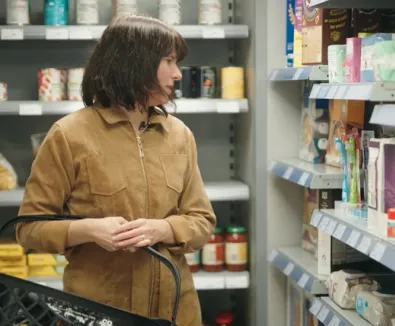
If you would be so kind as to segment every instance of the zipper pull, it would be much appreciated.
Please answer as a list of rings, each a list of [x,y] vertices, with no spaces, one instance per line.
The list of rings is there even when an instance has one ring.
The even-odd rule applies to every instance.
[[[139,137],[137,137],[138,144],[140,156],[140,158],[144,158],[143,146],[142,145],[141,138]]]

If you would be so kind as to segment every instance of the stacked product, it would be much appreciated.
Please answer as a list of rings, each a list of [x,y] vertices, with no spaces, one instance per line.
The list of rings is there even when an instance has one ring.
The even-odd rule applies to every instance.
[[[19,244],[9,242],[11,243],[0,243],[0,273],[7,274],[16,277],[26,279],[28,276],[28,270],[26,258],[26,255],[23,248]]]
[[[170,25],[177,25],[181,24],[181,0],[160,0],[159,3],[159,19],[166,23]]]
[[[67,261],[63,255],[54,254],[34,253],[29,253],[27,256],[29,276],[34,277],[43,277],[62,276],[64,271],[65,266],[67,265]]]

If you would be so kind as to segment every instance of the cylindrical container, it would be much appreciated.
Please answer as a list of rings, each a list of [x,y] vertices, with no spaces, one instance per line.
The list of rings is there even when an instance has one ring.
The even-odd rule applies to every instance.
[[[61,73],[60,78],[60,86],[61,96],[61,100],[66,100],[67,98],[67,85],[68,73],[67,69],[61,69],[60,72]]]
[[[7,24],[12,25],[23,25],[30,24],[30,0],[7,0]]]
[[[222,22],[222,3],[221,5],[222,0],[200,0],[199,3],[199,24],[208,25],[221,24]]]
[[[202,249],[202,266],[205,271],[212,272],[218,272],[223,270],[224,266],[224,238],[223,231],[220,227],[216,227],[213,234],[211,235],[210,240],[206,243]]]
[[[199,91],[198,97],[207,98],[213,98],[216,96],[217,90],[217,72],[215,67],[205,66],[201,66],[200,69],[198,73],[200,74],[198,81],[198,85]]]
[[[225,246],[225,261],[228,271],[243,271],[247,269],[247,243],[246,228],[239,226],[231,226],[226,229]]]
[[[76,10],[77,24],[80,25],[94,25],[99,23],[99,9],[98,0],[77,0],[76,6]]]
[[[52,68],[43,69],[39,70],[38,76],[39,98],[40,101],[61,101],[61,89],[60,85],[61,75],[61,70]]]
[[[8,96],[7,83],[3,82],[0,82],[0,101],[6,101],[8,100]]]
[[[181,0],[160,0],[159,3],[159,19],[166,23],[166,24],[173,25],[177,25],[181,24]]]
[[[228,311],[224,311],[217,314],[216,319],[216,326],[232,326],[233,324],[233,315],[232,313]]]
[[[200,267],[200,250],[197,251],[193,253],[189,253],[185,255],[186,259],[191,271],[193,273],[198,271]]]
[[[244,98],[244,67],[225,67],[221,69],[222,98],[229,99]]]
[[[137,14],[138,10],[137,4],[137,0],[113,0],[113,4],[114,12],[115,15],[124,13]]]
[[[74,101],[80,101],[82,100],[81,91],[81,86],[83,78],[84,72],[84,68],[77,68],[73,69],[69,69],[68,74],[67,90],[68,94],[68,99]]]
[[[68,23],[68,0],[45,0],[44,5],[44,24],[47,25],[56,25],[54,26],[67,25]]]
[[[389,208],[387,212],[388,217],[387,222],[387,236],[393,238],[395,238],[395,208]]]
[[[175,82],[174,86],[175,90],[175,94],[176,98],[191,98],[192,96],[192,68],[190,67],[180,67],[180,70],[182,75],[182,79]]]

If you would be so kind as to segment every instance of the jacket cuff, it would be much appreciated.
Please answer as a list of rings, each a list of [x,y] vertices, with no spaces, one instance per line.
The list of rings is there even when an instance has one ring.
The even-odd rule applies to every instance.
[[[64,254],[66,250],[68,231],[70,225],[73,221],[50,221],[43,223],[40,230],[41,242],[41,246],[46,252],[51,253]]]
[[[190,233],[188,221],[183,216],[177,215],[172,215],[165,219],[170,225],[172,229],[174,236],[176,244],[167,246],[167,249],[171,252],[175,254],[184,254],[185,249],[187,244],[192,237]]]

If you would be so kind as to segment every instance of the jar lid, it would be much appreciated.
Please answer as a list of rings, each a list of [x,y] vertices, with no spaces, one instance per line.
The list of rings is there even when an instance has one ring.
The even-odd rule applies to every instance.
[[[246,229],[244,227],[240,226],[230,226],[228,227],[227,228],[227,232],[230,233],[242,233],[246,232]]]
[[[223,228],[220,227],[216,227],[214,230],[213,234],[218,234],[223,233]]]
[[[229,324],[233,322],[233,314],[231,312],[225,311],[226,312],[221,312],[217,314],[216,319],[216,323],[219,324]]]
[[[387,209],[388,219],[394,220],[395,218],[395,210],[394,208],[390,208],[388,210]]]

